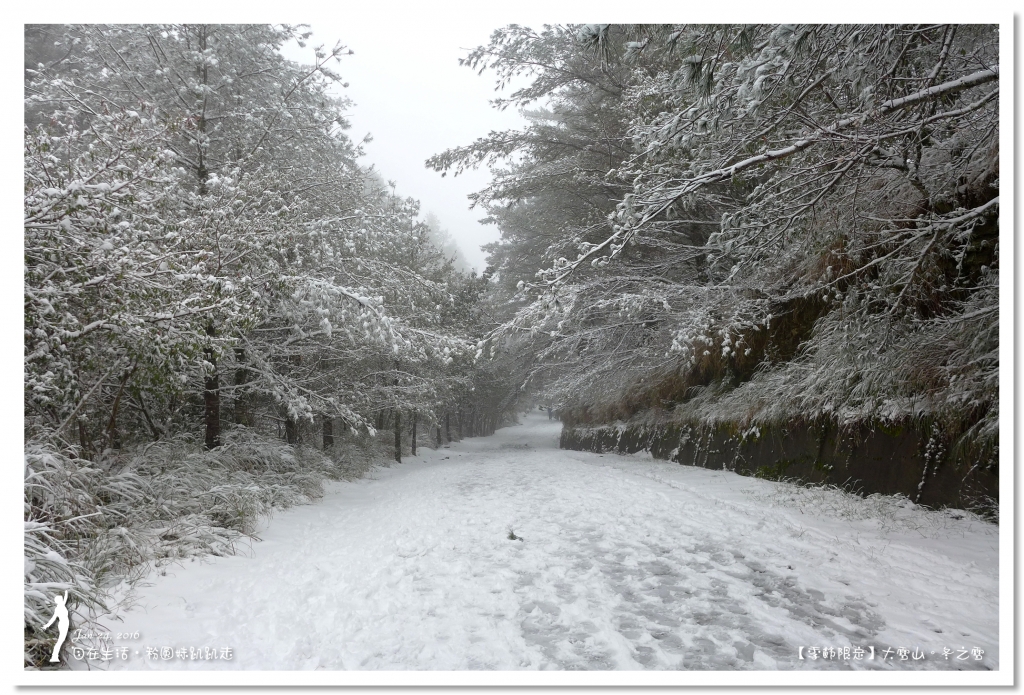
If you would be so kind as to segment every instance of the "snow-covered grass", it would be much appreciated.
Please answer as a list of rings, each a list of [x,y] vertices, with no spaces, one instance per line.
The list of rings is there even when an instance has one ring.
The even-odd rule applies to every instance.
[[[870,520],[883,532],[911,531],[932,537],[960,527],[965,520],[980,524],[991,520],[968,510],[952,509],[932,510],[918,505],[903,494],[885,495],[877,493],[865,496],[836,485],[807,483],[790,478],[776,482],[767,480],[765,485],[747,492],[751,499],[769,507],[783,507],[796,510],[809,515],[826,517],[837,520],[861,521]]]
[[[355,481],[329,484],[322,503],[277,513],[249,554],[186,563],[149,577],[135,608],[117,615],[124,622],[110,629],[140,636],[120,643],[132,650],[126,660],[71,660],[72,668],[165,670],[372,669],[850,669],[998,669],[998,526],[970,515],[927,510],[898,499],[863,498],[653,460],[649,455],[620,456],[558,450],[558,424],[534,415],[491,436],[433,449]],[[800,647],[875,648],[875,660],[800,660]],[[232,659],[192,659],[189,648],[231,648]],[[941,650],[983,649],[981,660],[947,661]],[[900,660],[895,649],[919,649],[925,658]],[[150,658],[146,649],[166,647],[173,656]]]
[[[53,595],[68,590],[68,606],[95,610],[103,605],[104,592],[100,584],[102,577],[118,571],[126,571],[136,558],[132,550],[138,535],[122,533],[122,521],[145,495],[145,485],[132,474],[109,474],[94,463],[79,458],[70,451],[62,451],[38,442],[28,442],[25,453],[25,496],[24,525],[25,585],[24,604],[26,664],[37,663],[49,657],[48,640],[39,631],[53,612]]]
[[[226,434],[223,446],[210,452],[188,437],[176,437],[95,461],[79,458],[73,450],[61,450],[40,441],[28,442],[25,454],[25,591],[26,664],[44,665],[53,642],[39,632],[53,612],[52,594],[69,590],[69,607],[78,628],[132,600],[129,588],[153,569],[185,558],[230,555],[249,545],[259,523],[280,509],[321,499],[325,480],[352,480],[366,473],[382,457],[380,443],[343,439],[329,457],[316,450],[291,446],[240,428]],[[116,587],[119,598],[111,600]]]

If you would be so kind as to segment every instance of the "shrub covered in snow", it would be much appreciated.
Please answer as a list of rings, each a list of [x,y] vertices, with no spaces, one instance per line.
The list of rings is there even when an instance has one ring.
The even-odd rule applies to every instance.
[[[73,448],[62,449],[40,439],[28,442],[25,452],[24,544],[25,558],[25,665],[40,666],[48,662],[53,641],[40,630],[53,613],[53,595],[68,590],[71,620],[79,626],[93,616],[113,609],[111,590],[124,582],[129,587],[156,565],[199,555],[231,555],[240,541],[253,535],[260,520],[272,514],[274,509],[309,503],[323,496],[323,481],[359,477],[386,455],[386,446],[370,438],[346,440],[335,446],[334,459],[314,449],[291,446],[240,427],[226,434],[223,446],[210,451],[186,435],[163,440],[120,454],[87,461]]]

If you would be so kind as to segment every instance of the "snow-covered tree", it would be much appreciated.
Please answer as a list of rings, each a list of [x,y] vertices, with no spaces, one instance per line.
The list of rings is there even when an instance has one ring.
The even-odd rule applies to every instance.
[[[64,428],[76,418],[85,446],[98,431],[85,425],[91,411],[102,412],[104,445],[114,440],[120,402],[128,395],[153,435],[182,426],[171,422],[196,389],[202,391],[206,444],[219,443],[222,413],[230,409],[241,422],[258,402],[293,428],[299,420],[340,419],[353,428],[366,426],[379,398],[367,395],[363,369],[368,359],[416,363],[466,351],[465,340],[445,333],[445,317],[453,312],[452,272],[429,240],[426,227],[416,222],[418,205],[385,191],[354,163],[357,150],[345,136],[344,102],[332,97],[328,87],[339,78],[328,65],[346,51],[315,49],[313,66],[301,66],[283,59],[278,50],[284,42],[306,38],[299,28],[262,26],[70,26],[48,32],[69,49],[59,61],[28,68],[28,107],[39,123],[26,140],[27,370],[33,407],[46,413],[51,426]]]
[[[382,418],[395,427],[400,452],[406,424],[433,424],[456,409],[456,392],[472,387],[474,307],[482,282],[458,272],[420,216],[417,200],[403,199],[355,161],[360,152],[344,134],[346,101],[333,97],[333,63],[346,49],[313,49],[313,65],[302,66],[280,56],[282,45],[308,37],[303,28],[261,25],[92,25],[27,27],[25,165],[26,653],[38,651],[45,597],[37,587],[68,588],[73,606],[103,604],[103,574],[122,575],[156,558],[196,551],[229,552],[233,538],[273,505],[316,497],[322,477],[343,475],[333,438],[348,429],[372,433]],[[321,444],[336,460],[312,453],[310,444]],[[206,452],[193,451],[193,440],[205,443]]]
[[[477,198],[493,205],[504,240],[494,247],[494,260],[529,259],[517,272],[525,304],[489,341],[492,350],[539,348],[549,369],[560,375],[553,394],[571,405],[569,418],[601,421],[654,407],[677,408],[703,421],[829,417],[842,423],[929,417],[949,423],[949,436],[995,442],[997,415],[998,156],[998,35],[995,27],[938,25],[633,26],[589,25],[547,28],[539,33],[515,26],[494,33],[490,44],[471,53],[472,67],[493,69],[502,83],[513,75],[533,75],[532,83],[498,106],[538,101],[551,126],[501,134],[436,156],[431,163],[445,171],[485,162],[496,171],[497,183]],[[563,175],[565,192],[591,201],[596,181],[607,182],[614,209],[591,228],[572,221],[547,186],[557,175]],[[578,123],[617,113],[619,140]],[[573,138],[575,153],[551,157],[549,146]],[[598,162],[613,141],[620,155]]]

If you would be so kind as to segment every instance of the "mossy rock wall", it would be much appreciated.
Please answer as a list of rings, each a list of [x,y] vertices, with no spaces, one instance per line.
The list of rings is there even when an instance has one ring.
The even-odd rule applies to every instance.
[[[560,448],[597,452],[633,453],[648,450],[656,458],[718,470],[772,479],[793,479],[810,483],[831,483],[862,494],[902,494],[920,504],[936,508],[946,506],[984,511],[993,509],[998,501],[998,470],[996,461],[955,461],[941,437],[913,426],[887,427],[868,425],[842,431],[826,422],[744,430],[725,425],[711,426],[621,423],[609,426],[562,428]]]

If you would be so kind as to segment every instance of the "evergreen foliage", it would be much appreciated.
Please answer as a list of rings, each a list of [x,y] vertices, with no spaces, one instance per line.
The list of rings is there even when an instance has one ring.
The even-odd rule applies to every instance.
[[[928,420],[952,447],[990,466],[998,443],[998,285],[999,281],[998,34],[995,26],[897,25],[588,25],[544,27],[540,32],[510,24],[469,55],[468,67],[494,72],[499,84],[525,76],[530,82],[495,106],[528,108],[529,125],[441,153],[427,163],[443,173],[489,164],[495,183],[475,196],[503,235],[491,249],[492,268],[515,310],[489,335],[484,351],[505,361],[536,353],[522,375],[558,404],[568,424],[609,422],[660,408],[683,420],[751,425],[828,418],[840,426]]]

